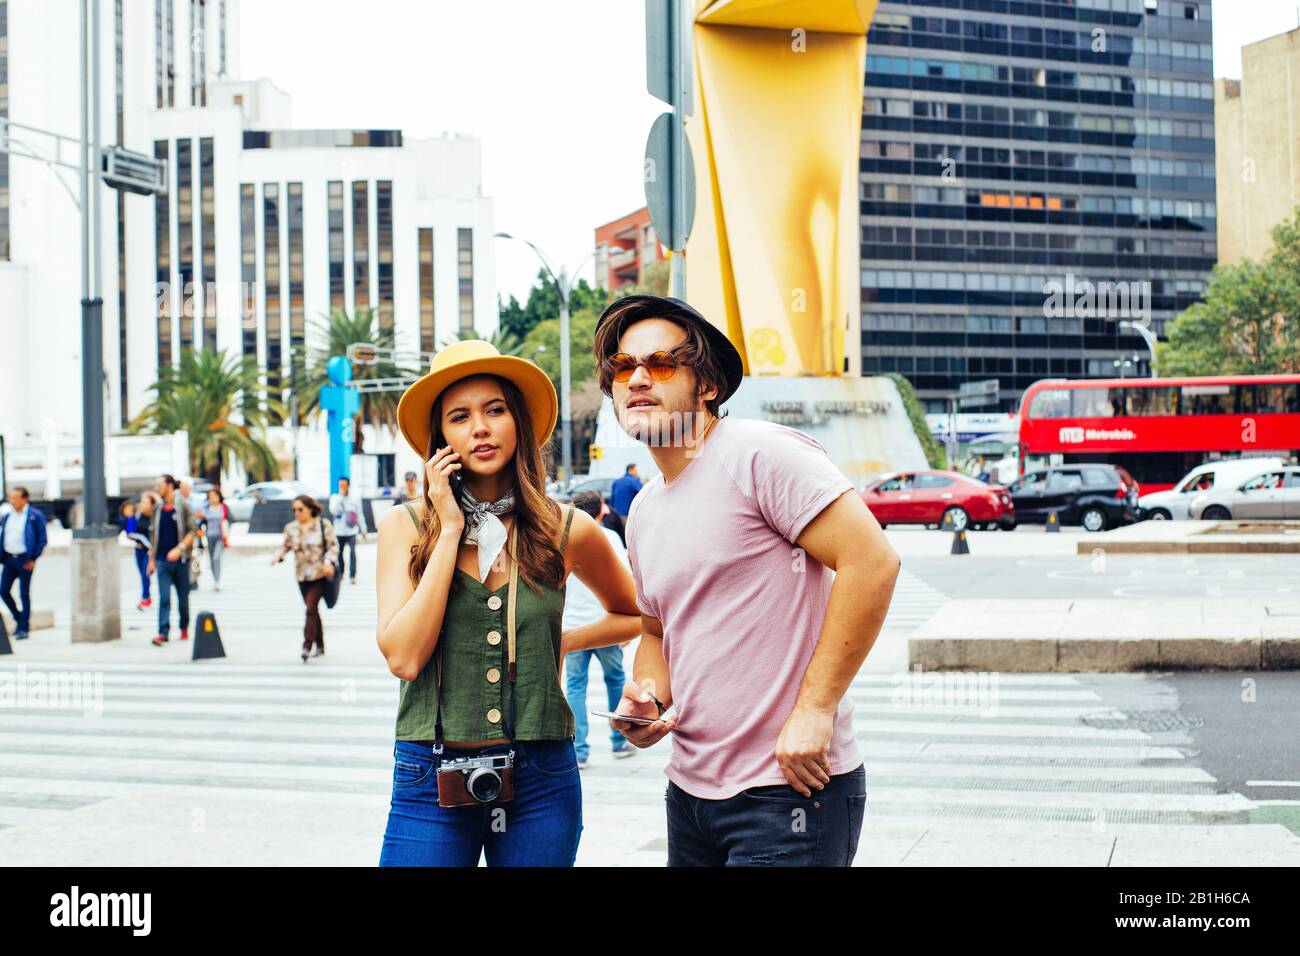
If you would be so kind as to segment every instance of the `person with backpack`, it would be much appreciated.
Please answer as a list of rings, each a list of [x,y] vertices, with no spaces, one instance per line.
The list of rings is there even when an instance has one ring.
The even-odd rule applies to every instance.
[[[341,569],[344,551],[350,549],[348,566],[350,583],[356,585],[356,546],[358,533],[364,541],[368,531],[361,499],[351,494],[349,478],[339,478],[337,493],[329,498],[329,510],[334,519],[334,530],[339,543],[339,560]]]

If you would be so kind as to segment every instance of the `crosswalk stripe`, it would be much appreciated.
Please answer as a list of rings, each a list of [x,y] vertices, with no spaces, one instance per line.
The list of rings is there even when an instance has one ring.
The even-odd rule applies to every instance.
[[[282,801],[316,799],[384,806],[389,792],[398,682],[381,661],[304,665],[292,659],[280,662],[113,662],[84,669],[66,661],[21,661],[27,671],[100,674],[103,715],[89,718],[80,711],[0,705],[0,827],[50,826],[75,807],[157,786],[201,805],[204,794],[257,794],[259,799]],[[1103,820],[1107,826],[1160,827],[1238,822],[1255,803],[1240,793],[1218,793],[1216,779],[1178,747],[1161,744],[1141,729],[1087,726],[1081,717],[1122,715],[1073,674],[997,674],[996,709],[929,703],[915,673],[859,675],[850,688],[858,747],[866,762],[869,816],[896,821],[1084,827]],[[589,742],[594,760],[582,779],[587,798],[612,806],[645,807],[662,801],[668,744],[615,764],[608,755],[608,729],[599,718],[590,718]],[[988,675],[945,675],[953,686],[989,690]],[[597,674],[589,681],[589,704],[605,707],[605,687]],[[0,676],[16,671],[17,662],[0,663]]]

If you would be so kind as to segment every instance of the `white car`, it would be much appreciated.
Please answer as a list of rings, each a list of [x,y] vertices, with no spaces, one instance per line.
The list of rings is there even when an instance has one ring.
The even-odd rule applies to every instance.
[[[1191,504],[1190,515],[1193,519],[1220,521],[1246,519],[1300,519],[1300,466],[1269,468],[1247,479],[1239,485],[1235,483],[1227,485],[1218,490],[1205,492],[1195,496]]]
[[[1275,457],[1257,457],[1206,462],[1193,469],[1171,489],[1141,496],[1139,500],[1140,514],[1144,520],[1189,519],[1191,502],[1200,494],[1232,484],[1239,485],[1246,480],[1267,470],[1285,465],[1285,460]]]
[[[226,502],[230,512],[231,522],[245,522],[250,520],[255,505],[261,501],[291,499],[302,494],[312,494],[311,490],[303,483],[294,481],[273,481],[255,483],[238,492],[227,497]]]

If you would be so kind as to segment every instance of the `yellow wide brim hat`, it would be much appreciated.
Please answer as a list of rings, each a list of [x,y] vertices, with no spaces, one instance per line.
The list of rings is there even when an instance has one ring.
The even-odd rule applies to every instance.
[[[397,412],[398,424],[404,438],[422,459],[427,458],[432,409],[438,396],[450,385],[467,377],[484,374],[500,376],[518,387],[530,415],[539,446],[544,445],[554,430],[558,416],[558,398],[552,382],[541,368],[527,359],[502,355],[491,342],[481,339],[469,339],[450,344],[436,353],[428,373],[410,385],[402,395]]]

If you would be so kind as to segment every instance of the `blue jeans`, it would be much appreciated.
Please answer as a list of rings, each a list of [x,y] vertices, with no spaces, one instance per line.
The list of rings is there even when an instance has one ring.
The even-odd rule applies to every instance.
[[[339,573],[342,574],[344,552],[350,549],[349,564],[349,577],[355,580],[357,561],[357,544],[358,534],[355,533],[351,535],[336,534],[339,548]]]
[[[165,637],[169,635],[169,622],[171,602],[171,589],[175,587],[178,603],[178,628],[184,632],[189,629],[190,562],[184,558],[178,561],[161,560],[156,562],[159,596],[159,618],[158,633]]]
[[[787,784],[754,787],[723,800],[698,798],[670,783],[666,795],[669,866],[767,866],[850,867],[857,850],[865,813],[866,797],[865,767],[861,766],[852,771],[832,776],[825,788],[806,798]]]
[[[27,560],[26,554],[16,555],[5,552],[3,556],[3,570],[0,574],[0,597],[14,619],[15,625],[15,633],[27,633],[31,609],[30,587],[33,571],[22,567]],[[11,593],[15,580],[19,586],[19,594],[22,604],[21,610],[16,604]]]
[[[397,740],[390,812],[379,861],[379,866],[474,867],[484,853],[488,866],[533,866],[566,867],[574,865],[582,826],[582,800],[580,779],[572,740],[515,742],[514,799],[504,804],[447,808],[438,806],[437,768],[442,761],[488,753],[507,753],[512,745],[499,745],[473,750],[445,749],[440,757],[433,754],[431,744]]]
[[[609,705],[608,709],[613,713],[621,699],[625,683],[622,647],[615,646],[569,652],[566,656],[566,695],[575,718],[575,749],[579,760],[585,760],[590,751],[587,741],[588,729],[587,698],[588,674],[591,659],[594,655],[600,663],[603,671]],[[625,744],[625,737],[611,726],[611,744],[615,749]]]
[[[148,571],[149,552],[142,548],[136,548],[134,554],[138,573],[141,581],[142,601],[149,600],[151,580]]]

